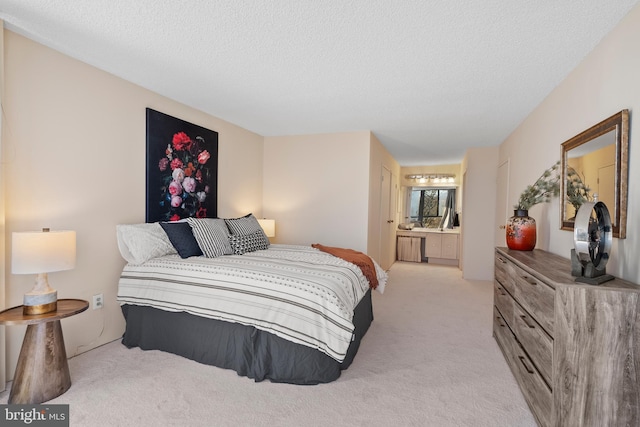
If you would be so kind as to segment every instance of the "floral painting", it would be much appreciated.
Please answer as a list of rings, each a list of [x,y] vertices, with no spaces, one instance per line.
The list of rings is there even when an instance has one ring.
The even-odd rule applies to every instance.
[[[218,133],[154,110],[146,108],[147,151],[146,180],[146,222],[167,221],[175,221],[189,217],[217,217],[217,197]]]

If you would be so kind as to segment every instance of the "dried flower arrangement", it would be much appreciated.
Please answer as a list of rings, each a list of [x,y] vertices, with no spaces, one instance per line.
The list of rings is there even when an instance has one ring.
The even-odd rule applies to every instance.
[[[533,185],[529,185],[521,194],[517,204],[513,206],[515,210],[528,210],[533,206],[539,203],[549,202],[551,198],[559,195],[559,179],[560,181],[559,170],[560,163],[559,161],[545,171],[536,181]]]
[[[591,197],[589,193],[591,190],[584,182],[579,173],[573,167],[567,167],[567,173],[566,194],[567,200],[574,208],[576,213],[582,204],[591,200]]]

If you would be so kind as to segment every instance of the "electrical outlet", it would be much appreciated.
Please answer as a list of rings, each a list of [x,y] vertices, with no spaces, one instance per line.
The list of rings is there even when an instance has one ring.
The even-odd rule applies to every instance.
[[[93,296],[93,306],[92,306],[94,310],[103,308],[103,294],[97,294]]]

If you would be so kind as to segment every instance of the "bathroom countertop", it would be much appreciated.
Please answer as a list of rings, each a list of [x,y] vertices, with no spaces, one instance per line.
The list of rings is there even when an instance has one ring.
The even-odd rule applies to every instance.
[[[441,230],[440,228],[420,228],[416,227],[410,230],[404,230],[396,229],[396,235],[401,236],[411,236],[418,237],[427,233],[452,234],[460,234],[460,228],[448,229],[446,228]]]

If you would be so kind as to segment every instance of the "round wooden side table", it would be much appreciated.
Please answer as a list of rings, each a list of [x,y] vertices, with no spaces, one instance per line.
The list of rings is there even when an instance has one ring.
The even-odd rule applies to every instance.
[[[71,382],[60,319],[72,316],[87,310],[89,304],[86,300],[72,299],[59,299],[57,303],[57,310],[49,313],[34,315],[24,315],[22,306],[14,307],[0,312],[0,324],[9,325],[15,325],[24,324],[28,325],[18,360],[15,374],[8,402],[10,404],[37,404],[45,402],[62,394],[70,388]]]

